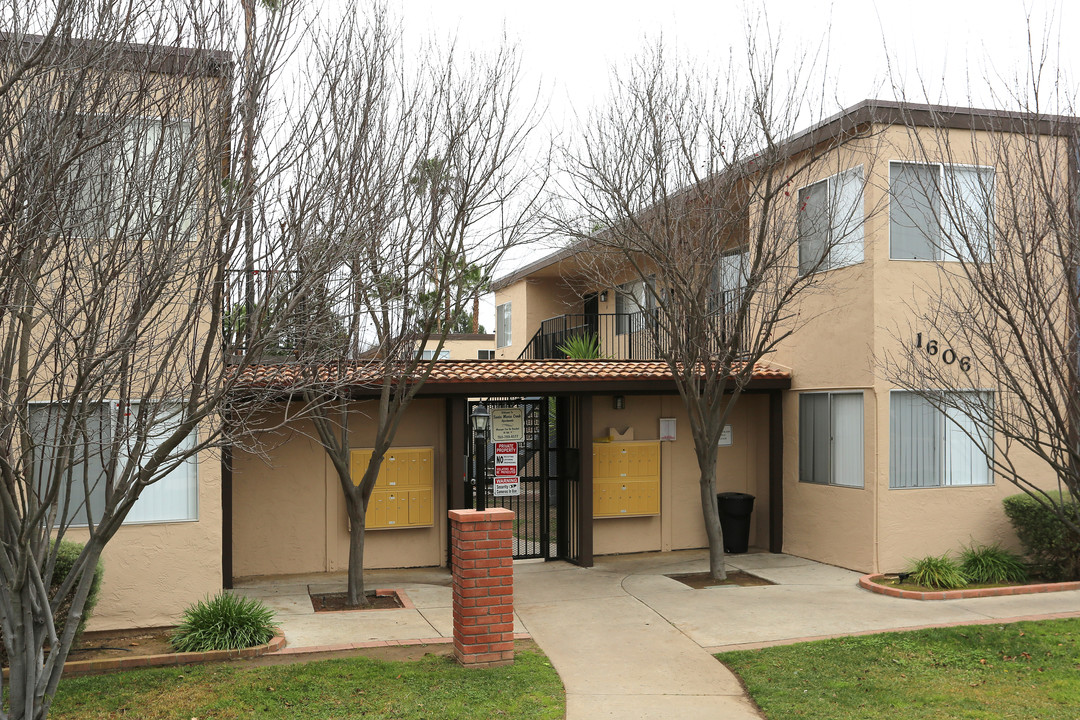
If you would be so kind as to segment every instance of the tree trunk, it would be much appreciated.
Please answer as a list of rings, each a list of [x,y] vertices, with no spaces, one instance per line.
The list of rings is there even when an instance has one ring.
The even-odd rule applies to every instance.
[[[473,299],[472,326],[472,333],[477,334],[479,333],[479,293]]]
[[[706,460],[700,469],[700,479],[701,503],[705,527],[709,544],[710,558],[709,573],[714,580],[726,580],[726,574],[723,535],[722,529],[719,521],[715,479],[715,451],[711,463]]]
[[[366,509],[361,497],[346,499],[350,523],[350,546],[348,564],[347,604],[351,607],[362,607],[370,604],[365,594],[364,577],[364,552]],[[356,496],[360,494],[357,488]]]

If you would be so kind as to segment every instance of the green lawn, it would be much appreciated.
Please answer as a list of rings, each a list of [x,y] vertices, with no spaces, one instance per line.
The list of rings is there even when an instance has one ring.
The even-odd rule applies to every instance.
[[[813,718],[832,720],[872,718],[941,720],[947,718],[1041,720],[1075,720],[1080,714],[1080,618],[1004,625],[983,625],[863,636],[720,654],[716,656],[742,677],[750,693],[770,719]]]
[[[62,680],[50,718],[59,719],[119,718],[205,720],[244,718],[336,719],[423,718],[562,718],[566,707],[561,680],[542,654],[518,651],[514,665],[498,668],[464,670],[451,657],[431,656],[415,662],[396,662],[354,658],[241,669],[227,664],[136,671]]]

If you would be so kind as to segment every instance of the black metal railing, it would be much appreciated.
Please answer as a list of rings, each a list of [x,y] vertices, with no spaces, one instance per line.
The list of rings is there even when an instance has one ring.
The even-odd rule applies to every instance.
[[[663,324],[663,320],[654,310],[633,313],[590,314],[584,313],[562,315],[544,320],[527,345],[519,355],[519,359],[563,359],[579,356],[574,353],[574,344],[591,347],[600,358],[619,360],[648,360],[661,359],[670,355],[672,334]],[[724,306],[733,312],[714,311],[708,319],[704,336],[707,353],[718,353],[723,351],[732,335],[735,318],[731,301]]]

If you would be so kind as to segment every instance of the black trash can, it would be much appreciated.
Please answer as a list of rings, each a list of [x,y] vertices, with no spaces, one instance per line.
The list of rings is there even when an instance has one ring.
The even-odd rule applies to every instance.
[[[737,492],[724,492],[717,495],[719,519],[723,533],[724,553],[735,554],[746,553],[748,549],[750,526],[750,522],[755,496],[749,494]]]

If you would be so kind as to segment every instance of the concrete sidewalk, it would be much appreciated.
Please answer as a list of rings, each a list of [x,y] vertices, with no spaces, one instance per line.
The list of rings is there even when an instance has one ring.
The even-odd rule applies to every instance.
[[[734,676],[710,655],[714,652],[822,637],[949,624],[966,624],[1025,618],[1080,615],[1080,591],[945,601],[914,601],[873,594],[856,586],[860,574],[792,556],[755,553],[728,557],[729,568],[743,569],[778,584],[769,586],[692,589],[666,575],[707,570],[707,550],[600,557],[593,568],[582,568],[563,562],[515,563],[515,632],[531,634],[558,671],[567,689],[567,717],[573,720],[596,718],[760,718]],[[314,614],[307,593],[344,590],[343,576],[313,575],[250,581],[236,591],[265,600],[277,613],[292,653],[319,652],[376,644],[409,644],[447,642],[452,630],[450,575],[444,568],[369,572],[367,587],[404,589],[415,608],[374,612]]]

